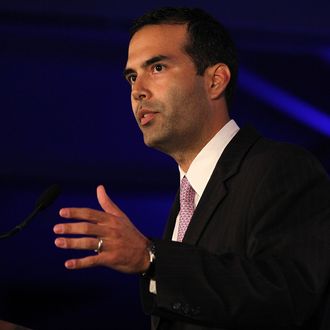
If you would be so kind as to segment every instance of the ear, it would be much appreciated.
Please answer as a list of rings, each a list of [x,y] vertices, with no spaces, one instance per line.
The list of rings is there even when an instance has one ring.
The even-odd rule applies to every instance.
[[[227,65],[222,63],[218,63],[214,65],[207,68],[205,74],[206,72],[207,82],[207,88],[210,98],[214,100],[222,96],[230,80],[231,76],[230,70],[229,69]]]

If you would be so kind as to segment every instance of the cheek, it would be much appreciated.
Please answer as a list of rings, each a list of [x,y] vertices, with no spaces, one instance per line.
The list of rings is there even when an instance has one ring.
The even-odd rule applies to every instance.
[[[191,86],[185,81],[178,81],[174,84],[171,84],[167,91],[167,97],[169,102],[176,103],[180,104],[182,101],[186,101],[187,100],[191,97],[192,93]]]
[[[131,102],[131,106],[133,114],[135,115],[137,106],[137,102],[133,96],[131,94],[131,100],[130,100]]]
[[[185,81],[172,87],[168,92],[168,100],[175,109],[173,110],[188,112],[193,112],[195,107],[199,108],[204,103],[205,99],[205,92],[203,87],[199,83],[194,80],[188,83],[186,79]]]

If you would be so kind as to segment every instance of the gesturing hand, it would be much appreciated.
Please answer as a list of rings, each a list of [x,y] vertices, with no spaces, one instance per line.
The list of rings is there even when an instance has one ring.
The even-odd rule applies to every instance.
[[[102,248],[97,255],[89,256],[84,258],[68,260],[64,263],[67,269],[76,269],[99,266],[106,266],[125,273],[136,273],[143,272],[149,267],[149,254],[147,250],[149,242],[147,238],[134,226],[128,218],[108,196],[103,186],[97,186],[97,198],[99,203],[104,211],[100,211],[87,208],[63,208],[59,211],[62,218],[84,220],[81,222],[56,224],[53,231],[57,234],[75,234],[82,235],[82,237],[76,238],[59,237],[55,241],[55,245],[60,248],[67,249],[92,250],[97,249],[100,238],[103,241]]]

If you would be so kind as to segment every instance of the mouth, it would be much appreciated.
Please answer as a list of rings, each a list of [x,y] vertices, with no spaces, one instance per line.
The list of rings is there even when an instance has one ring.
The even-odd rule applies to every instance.
[[[146,109],[141,109],[138,113],[138,120],[141,126],[144,126],[151,122],[154,118],[156,116],[157,112],[148,110]]]

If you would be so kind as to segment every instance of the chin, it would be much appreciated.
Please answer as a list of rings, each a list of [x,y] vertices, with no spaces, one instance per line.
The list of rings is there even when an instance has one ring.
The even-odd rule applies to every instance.
[[[147,132],[144,132],[143,136],[145,145],[151,148],[153,148],[166,153],[168,154],[168,151],[172,149],[177,143],[176,139],[174,138],[172,130],[171,132],[158,128],[158,131],[157,129],[153,130],[153,132],[149,131],[148,133],[154,133],[152,134],[147,134]]]
[[[164,142],[160,137],[148,137],[144,136],[144,141],[145,145],[151,148],[157,149],[162,151],[163,150]]]
[[[153,148],[156,148],[157,146],[157,141],[156,143],[155,139],[149,139],[151,138],[147,139],[149,138],[144,138],[144,142],[146,146]]]

